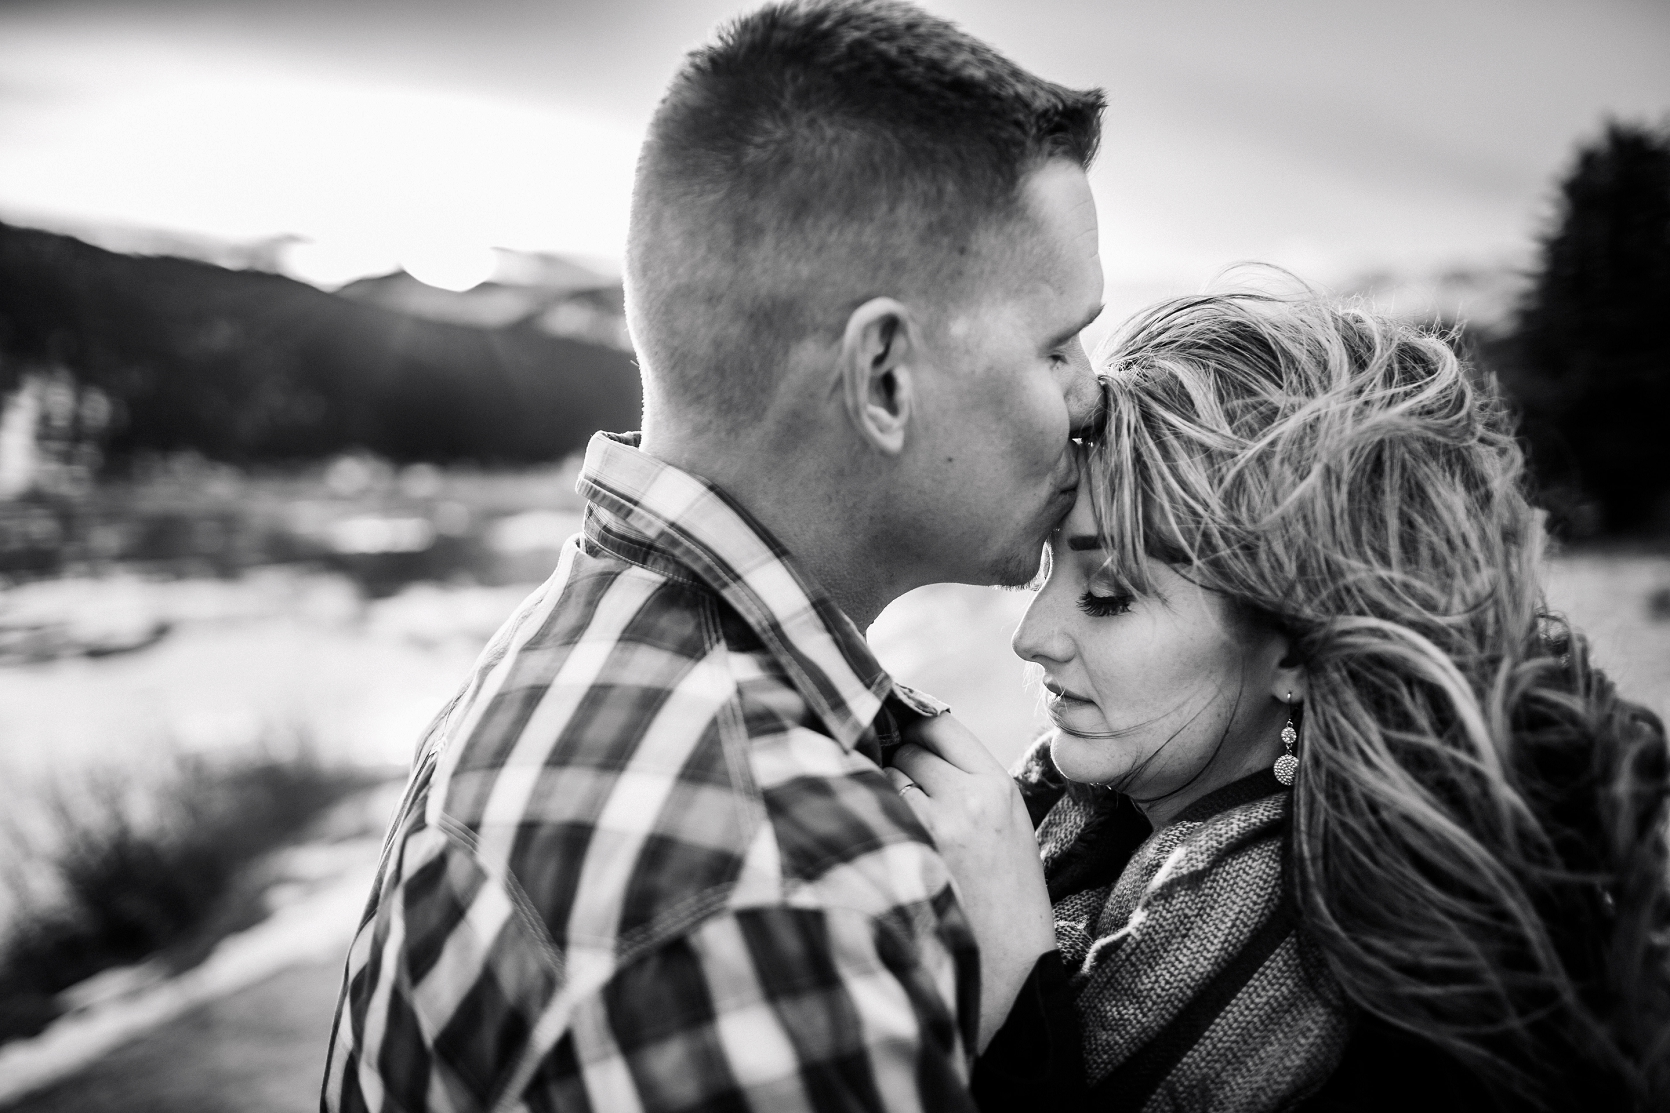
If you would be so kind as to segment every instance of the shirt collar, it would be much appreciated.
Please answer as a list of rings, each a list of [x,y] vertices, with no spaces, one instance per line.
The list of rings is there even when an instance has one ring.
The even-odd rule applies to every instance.
[[[597,433],[590,442],[576,490],[588,501],[586,531],[594,542],[604,530],[627,533],[646,553],[668,558],[718,594],[746,621],[786,670],[796,688],[844,749],[880,753],[875,720],[891,695],[911,713],[931,717],[947,709],[944,704],[894,681],[882,668],[853,622],[800,570],[789,553],[750,514],[715,485],[647,455],[639,449],[639,434]]]

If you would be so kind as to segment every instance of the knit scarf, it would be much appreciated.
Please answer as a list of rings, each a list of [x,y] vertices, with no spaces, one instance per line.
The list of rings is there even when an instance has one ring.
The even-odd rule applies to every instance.
[[[1282,867],[1289,794],[1269,771],[1245,778],[1197,801],[1171,823],[1152,833],[1131,804],[1112,791],[1066,784],[1048,758],[1048,736],[1024,758],[1017,779],[1034,815],[1055,911],[1058,944],[1073,981],[1084,1037],[1084,1061],[1093,1109],[1251,1113],[1288,1108],[1318,1089],[1339,1063],[1350,1032],[1349,1014],[1337,987],[1303,934]]]

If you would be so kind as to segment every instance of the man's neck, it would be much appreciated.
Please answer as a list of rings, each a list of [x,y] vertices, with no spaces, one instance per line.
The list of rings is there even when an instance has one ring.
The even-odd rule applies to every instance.
[[[759,454],[711,451],[662,438],[651,438],[647,433],[641,449],[653,457],[713,483],[741,505],[790,553],[796,566],[847,615],[862,633],[890,601],[917,585],[891,567],[886,554],[876,543],[874,525],[863,517],[862,500],[838,498],[839,485],[827,473],[815,474],[800,462],[817,454],[760,458]]]

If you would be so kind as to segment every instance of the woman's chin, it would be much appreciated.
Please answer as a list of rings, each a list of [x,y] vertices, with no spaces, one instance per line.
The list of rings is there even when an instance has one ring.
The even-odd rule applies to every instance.
[[[1133,767],[1136,754],[1126,752],[1129,747],[1116,739],[1087,737],[1074,733],[1072,725],[1058,721],[1058,729],[1051,744],[1051,758],[1058,772],[1068,780],[1080,783],[1103,784],[1118,780]]]

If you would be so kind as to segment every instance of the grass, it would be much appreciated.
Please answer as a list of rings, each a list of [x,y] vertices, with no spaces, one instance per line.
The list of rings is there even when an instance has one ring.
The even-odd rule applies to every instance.
[[[0,1041],[34,1035],[60,1013],[59,993],[82,980],[110,968],[153,958],[176,970],[199,962],[219,939],[261,917],[261,895],[247,884],[248,867],[264,854],[293,840],[328,807],[376,779],[361,771],[323,764],[304,747],[281,755],[265,750],[229,761],[179,756],[159,779],[140,789],[106,774],[73,793],[55,792],[47,802],[44,838],[20,839],[24,851],[11,863],[16,902],[7,935],[0,945]]]

